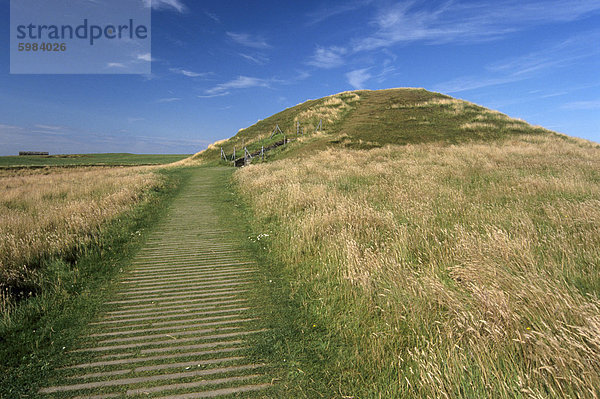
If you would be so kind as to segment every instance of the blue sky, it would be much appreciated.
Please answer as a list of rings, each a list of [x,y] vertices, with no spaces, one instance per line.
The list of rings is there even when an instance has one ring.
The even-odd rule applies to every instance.
[[[241,128],[305,100],[353,89],[380,89],[396,87],[424,87],[493,108],[535,124],[600,143],[600,0],[392,1],[365,0],[284,2],[280,1],[239,1],[157,0],[152,3],[152,75],[9,75],[9,0],[0,0],[2,47],[0,54],[0,155],[10,155],[22,150],[42,150],[54,153],[119,152],[150,153],[194,153],[211,142],[234,135]]]

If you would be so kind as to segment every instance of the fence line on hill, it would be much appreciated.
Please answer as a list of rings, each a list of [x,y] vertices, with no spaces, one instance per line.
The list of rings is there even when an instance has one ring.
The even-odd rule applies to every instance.
[[[244,144],[242,145],[244,152],[243,157],[236,158],[236,146],[233,147],[233,153],[230,160],[222,147],[220,149],[220,159],[232,163],[233,166],[240,167],[250,164],[254,158],[259,157],[264,161],[265,157],[265,153],[271,150],[287,144],[296,139],[288,139],[284,132],[281,129],[277,123],[269,138],[273,138],[275,135],[280,134],[284,135],[283,140],[274,143],[266,147],[263,145],[260,150],[251,153]],[[301,129],[301,123],[297,120],[296,127],[296,134],[298,137],[307,133],[303,125]],[[314,132],[317,133],[323,129],[323,121],[321,118]]]

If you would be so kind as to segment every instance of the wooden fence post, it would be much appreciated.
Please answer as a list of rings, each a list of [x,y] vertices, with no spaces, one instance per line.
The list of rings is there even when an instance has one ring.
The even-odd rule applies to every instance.
[[[247,165],[249,163],[248,160],[252,160],[253,158],[251,154],[247,149],[247,147],[244,147],[244,164]]]
[[[278,125],[277,123],[276,126],[273,131],[270,137],[271,138],[276,134],[278,133],[276,132],[282,133],[282,131]]]

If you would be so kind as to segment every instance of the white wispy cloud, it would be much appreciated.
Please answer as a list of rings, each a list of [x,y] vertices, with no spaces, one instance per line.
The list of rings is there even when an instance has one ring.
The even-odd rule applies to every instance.
[[[159,78],[159,75],[151,72],[146,74],[140,75],[143,80],[146,81],[151,81]]]
[[[220,93],[208,95],[199,95],[196,97],[201,98],[212,98],[226,96],[230,94],[230,92],[229,91],[225,91]]]
[[[297,74],[293,80],[299,81],[300,80],[304,80],[312,76],[311,75],[309,72],[305,71],[297,71]]]
[[[364,68],[362,69],[358,69],[347,73],[346,76],[349,84],[356,89],[363,89],[365,83],[373,76],[369,72],[370,68]]]
[[[325,20],[338,15],[357,10],[366,6],[374,2],[371,0],[361,0],[359,1],[349,1],[342,4],[337,4],[333,6],[329,5],[323,6],[312,12],[307,15],[308,19],[307,25],[309,26],[317,24]]]
[[[238,53],[240,54],[238,55],[247,60],[257,64],[259,65],[263,65],[267,64],[270,60],[271,59],[267,57],[260,54],[251,55],[243,53]]]
[[[144,119],[146,118],[138,117],[128,117],[127,120],[129,123],[133,123],[146,120]]]
[[[200,77],[204,77],[209,75],[209,73],[199,73],[180,68],[170,68],[169,70],[174,73],[183,75],[187,77],[193,77],[191,78]]]
[[[563,40],[547,48],[490,65],[488,69],[493,72],[508,72],[515,76],[520,75],[526,75],[547,69],[568,66],[578,61],[600,53],[600,47],[594,46],[590,48],[589,44],[600,40],[600,31],[591,31]]]
[[[30,130],[30,133],[40,134],[43,135],[58,136],[62,136],[66,135],[66,133],[62,131],[56,130]]]
[[[434,6],[427,2],[414,0],[394,2],[365,1],[339,5],[329,9],[323,9],[322,18],[326,18],[369,5],[375,6],[375,16],[371,19],[366,33],[335,46],[325,47],[319,46],[307,62],[308,65],[324,68],[334,68],[343,65],[346,57],[375,50],[382,51],[397,45],[419,42],[427,44],[444,44],[448,43],[463,44],[479,43],[500,39],[517,32],[543,25],[575,21],[588,16],[600,13],[600,0],[532,0],[525,2],[518,0],[485,0],[474,2],[463,0],[450,0]]]
[[[172,97],[168,98],[162,98],[156,101],[159,103],[167,103],[179,101],[181,100],[181,98],[175,97]]]
[[[21,127],[12,125],[0,124],[0,129],[11,130],[15,130],[22,129]]]
[[[156,10],[165,9],[170,9],[175,10],[181,13],[185,11],[186,7],[181,0],[144,0],[146,7],[151,7]]]
[[[262,36],[247,34],[249,33],[244,33],[226,32],[226,34],[230,39],[239,44],[248,47],[258,49],[268,49],[272,47],[270,46]]]
[[[207,16],[215,22],[217,23],[221,23],[221,21],[217,14],[213,13],[214,12],[204,11],[205,15]]]
[[[596,0],[589,1],[581,0],[570,1],[562,0],[535,0],[526,2],[511,0],[506,1],[446,2],[435,8],[423,8],[421,3],[414,1],[404,2],[382,7],[371,22],[376,31],[366,37],[355,39],[352,46],[353,51],[365,51],[388,47],[400,43],[423,41],[433,44],[448,43],[472,43],[493,40],[521,30],[544,24],[573,21],[600,11],[600,2]]]
[[[381,71],[378,74],[373,77],[378,83],[382,83],[386,81],[390,76],[396,74],[396,68],[385,60]]]
[[[569,110],[600,110],[600,100],[594,100],[590,101],[579,101],[571,102],[564,104],[561,108]]]
[[[345,48],[336,46],[326,47],[319,47],[315,51],[312,57],[307,62],[308,65],[314,66],[320,68],[329,69],[338,67],[344,65],[344,55],[348,52]]]
[[[106,68],[113,69],[134,69],[142,63],[156,61],[156,59],[152,58],[150,53],[140,53],[137,52],[129,54],[127,61],[109,62],[106,64]]]
[[[33,125],[37,128],[47,130],[61,130],[65,128],[61,126],[46,125],[42,124],[41,124],[35,124],[37,125]]]
[[[150,53],[146,53],[144,54],[138,54],[136,58],[137,60],[149,62],[154,61],[154,59],[152,58]]]
[[[600,55],[600,48],[594,46],[590,48],[590,44],[600,40],[600,31],[592,31],[566,39],[546,48],[520,56],[507,59],[487,66],[487,74],[460,77],[439,84],[434,87],[435,90],[447,93],[453,93],[504,84],[512,83],[529,79],[542,75],[547,72],[571,66],[584,59]]]
[[[494,77],[472,76],[466,76],[457,78],[435,85],[433,90],[445,93],[454,93],[477,89],[499,85],[511,83],[523,80],[525,78],[516,76]]]
[[[269,80],[253,77],[244,76],[240,76],[235,79],[228,82],[219,84],[210,89],[206,90],[205,93],[207,95],[216,95],[225,93],[232,89],[243,89],[257,87],[269,87]]]
[[[313,75],[309,72],[304,70],[295,70],[293,75],[292,75],[285,79],[278,80],[272,79],[271,81],[272,83],[276,83],[282,85],[293,85],[298,83],[311,77]]]

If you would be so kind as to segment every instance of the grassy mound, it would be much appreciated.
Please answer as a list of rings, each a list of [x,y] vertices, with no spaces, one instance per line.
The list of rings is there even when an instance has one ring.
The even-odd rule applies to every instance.
[[[472,103],[422,89],[402,88],[376,91],[363,90],[341,93],[315,100],[310,100],[276,114],[240,131],[231,138],[214,143],[205,150],[194,155],[191,159],[207,162],[218,161],[221,147],[230,160],[235,147],[237,157],[243,156],[243,148],[247,147],[251,153],[259,150],[285,138],[293,140],[289,145],[269,152],[270,160],[293,156],[305,156],[311,153],[328,148],[344,148],[365,149],[382,147],[389,144],[405,144],[437,143],[446,145],[477,141],[499,140],[516,135],[550,133],[546,129],[532,126],[525,122]],[[282,130],[272,135],[277,126]]]

